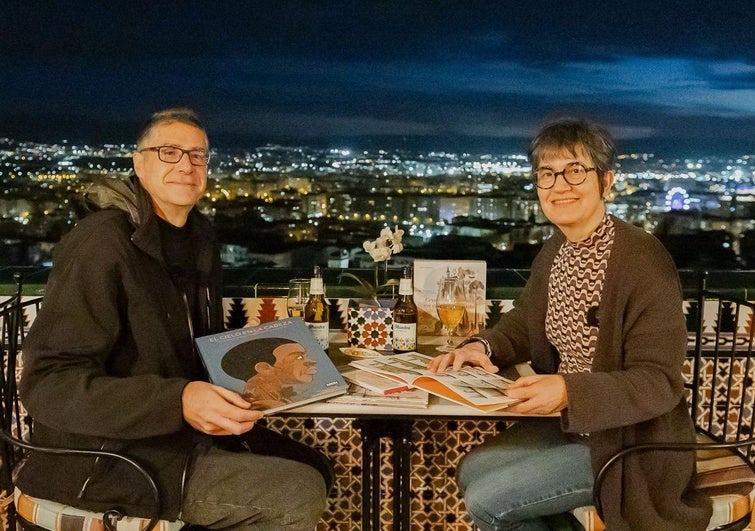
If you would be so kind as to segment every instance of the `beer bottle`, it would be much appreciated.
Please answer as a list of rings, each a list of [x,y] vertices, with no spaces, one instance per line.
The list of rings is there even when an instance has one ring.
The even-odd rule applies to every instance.
[[[393,332],[392,346],[395,353],[400,353],[417,350],[417,330],[418,310],[413,298],[413,289],[411,273],[409,268],[405,267],[399,285],[399,298],[394,307]]]
[[[313,276],[310,280],[310,285],[309,296],[304,309],[304,320],[307,325],[313,332],[323,349],[327,351],[329,346],[329,305],[324,294],[324,288],[322,274],[319,266],[315,266]]]

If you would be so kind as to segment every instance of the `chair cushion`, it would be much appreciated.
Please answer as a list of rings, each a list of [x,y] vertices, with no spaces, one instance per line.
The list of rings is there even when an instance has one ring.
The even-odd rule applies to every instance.
[[[605,527],[594,506],[586,506],[584,507],[579,507],[571,511],[573,516],[578,520],[580,524],[584,527],[585,531],[604,531]]]
[[[695,487],[711,498],[713,506],[713,513],[707,529],[714,529],[719,526],[737,521],[755,510],[755,474],[740,456],[729,450],[703,450],[697,452]],[[586,531],[603,531],[605,527],[593,506],[575,508],[572,513]],[[698,433],[698,442],[712,442],[712,440]]]
[[[742,518],[751,512],[750,508],[754,506],[755,498],[753,494],[755,490],[751,490],[749,495],[735,494],[723,494],[710,496],[713,506],[713,512],[707,528],[709,530],[715,529],[720,526],[734,522]],[[604,531],[605,527],[594,506],[587,506],[577,508],[571,511],[573,516],[576,518],[586,531]]]
[[[104,531],[103,514],[90,512],[48,500],[32,497],[24,494],[16,487],[14,494],[14,498],[17,514],[26,521],[42,528],[55,531]],[[150,519],[144,518],[124,517],[118,523],[117,527],[119,531],[138,531],[146,527]],[[179,520],[171,522],[162,520],[153,528],[157,531],[179,531],[185,524]]]
[[[699,489],[704,489],[712,487],[744,483],[751,486],[755,483],[755,473],[739,455],[732,451],[725,449],[721,450],[703,450],[697,451],[696,461],[697,473],[695,480],[695,486]],[[697,442],[703,443],[716,442],[702,434],[697,434]]]

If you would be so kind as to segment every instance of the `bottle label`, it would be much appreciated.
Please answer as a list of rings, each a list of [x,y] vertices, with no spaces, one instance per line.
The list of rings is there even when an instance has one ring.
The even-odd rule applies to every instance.
[[[415,350],[417,345],[417,327],[416,323],[399,323],[395,321],[393,323],[393,333],[392,346],[394,350],[400,350],[404,351]]]
[[[401,278],[399,282],[399,295],[413,295],[412,280],[411,278]]]
[[[323,349],[327,350],[329,346],[329,322],[320,323],[316,323],[308,322],[307,325],[314,334]]]
[[[323,279],[320,277],[313,277],[310,281],[310,295],[317,295],[324,294],[324,288]]]

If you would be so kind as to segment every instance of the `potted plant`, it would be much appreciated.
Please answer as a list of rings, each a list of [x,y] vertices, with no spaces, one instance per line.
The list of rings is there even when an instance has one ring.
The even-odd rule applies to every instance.
[[[392,296],[386,301],[385,294],[393,295],[399,283],[397,279],[388,279],[388,263],[392,254],[397,254],[403,250],[402,238],[405,231],[396,227],[393,232],[390,227],[384,227],[376,240],[366,240],[363,244],[363,248],[373,259],[375,263],[374,270],[374,284],[351,273],[346,272],[339,275],[339,281],[346,277],[355,281],[357,285],[351,286],[358,304],[362,306],[391,306]]]
[[[373,284],[351,273],[342,273],[338,279],[351,278],[357,282],[353,287],[356,297],[351,299],[347,312],[347,340],[350,345],[380,350],[390,349],[391,345],[393,317],[392,313],[393,297],[389,299],[381,297],[388,293],[393,294],[398,284],[398,279],[388,279],[388,262],[391,256],[403,250],[402,238],[405,231],[396,227],[394,231],[389,227],[384,227],[377,239],[364,241],[363,246],[375,262]]]

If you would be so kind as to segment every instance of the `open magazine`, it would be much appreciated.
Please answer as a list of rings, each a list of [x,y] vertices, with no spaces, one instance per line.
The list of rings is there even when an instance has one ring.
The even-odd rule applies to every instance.
[[[429,392],[457,403],[485,412],[503,409],[519,400],[506,396],[505,391],[512,380],[497,374],[492,374],[479,367],[464,366],[460,371],[446,371],[442,373],[432,373],[427,368],[428,362],[433,358],[416,352],[404,353],[351,361],[352,366]]]
[[[342,394],[347,391],[348,385],[310,330],[301,318],[295,317],[197,338],[196,344],[212,383],[236,391],[252,404],[252,408],[260,410],[268,414]]]

